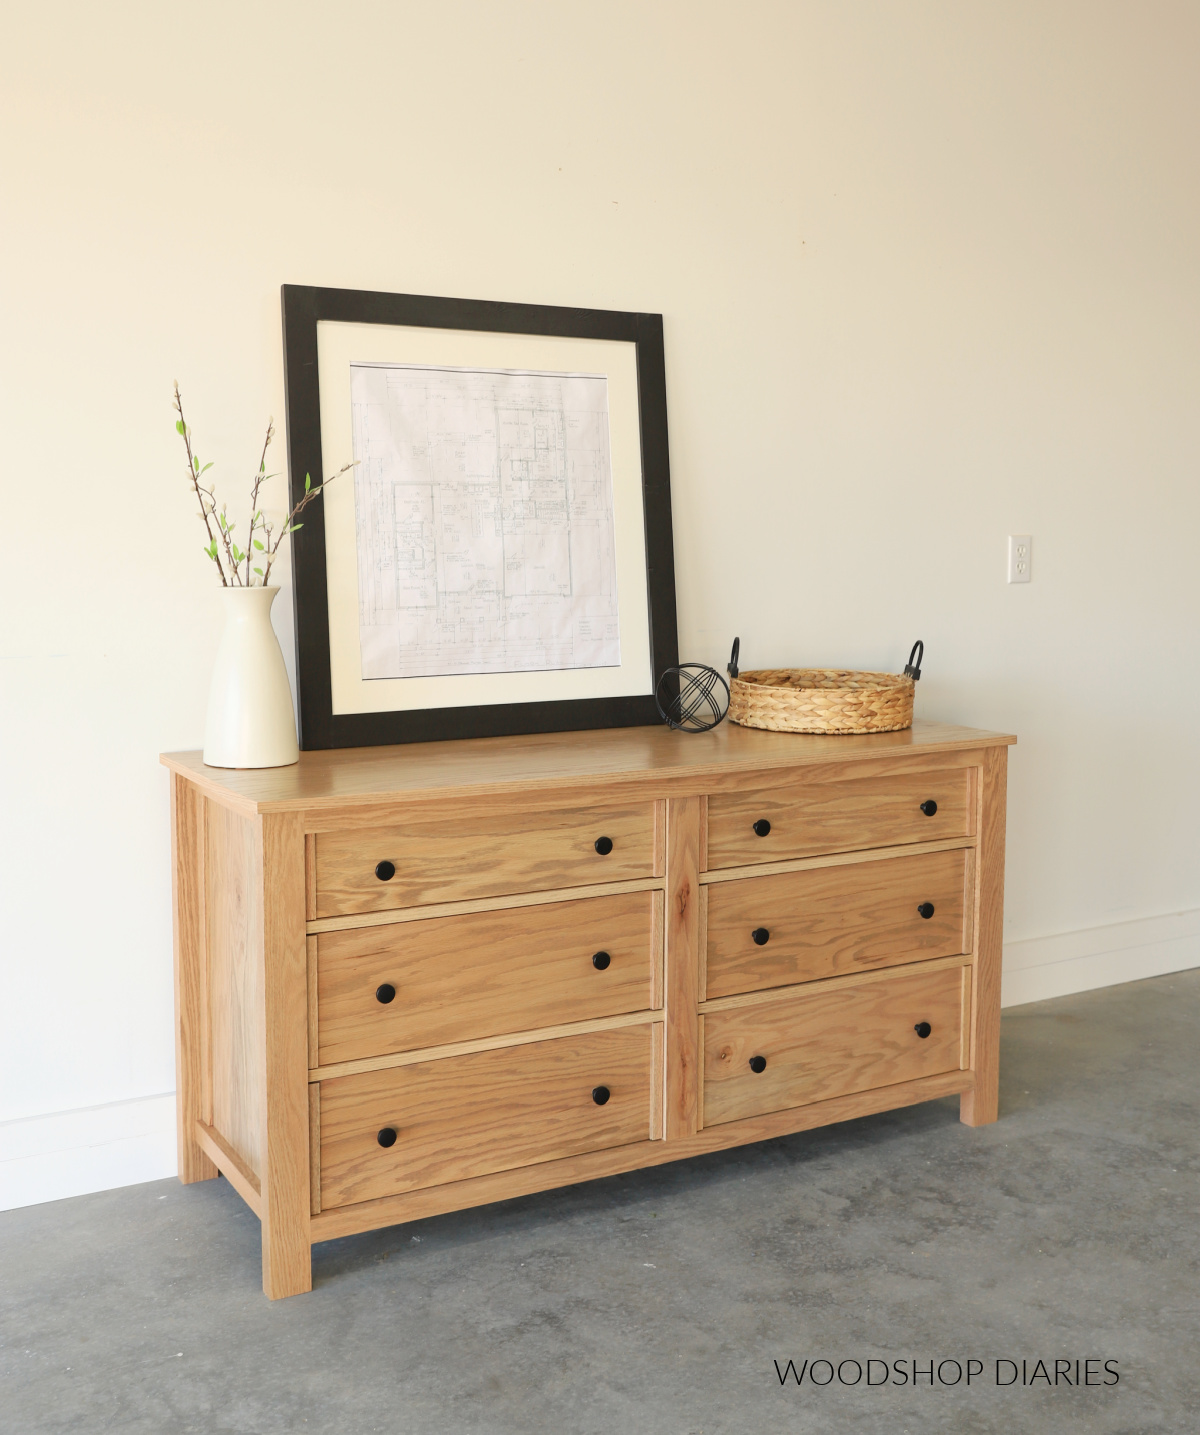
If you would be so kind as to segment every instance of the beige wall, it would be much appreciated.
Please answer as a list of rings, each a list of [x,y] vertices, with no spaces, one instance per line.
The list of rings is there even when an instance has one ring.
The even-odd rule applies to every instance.
[[[1183,912],[1183,957],[1199,962],[1197,844],[1197,459],[1200,9],[1189,3],[622,3],[124,4],[6,5],[0,18],[0,451],[3,455],[3,866],[0,1118],[151,1097],[173,1087],[166,789],[158,751],[199,745],[218,615],[172,425],[170,381],[180,378],[199,444],[227,494],[239,493],[267,413],[283,412],[278,288],[285,281],[663,312],[665,322],[683,655],[723,664],[736,631],[747,662],[899,666],[917,635],[928,644],[919,714],[1019,731],[1011,782],[1008,935],[1013,944],[1105,928]],[[1004,584],[1006,534],[1035,534],[1035,581],[1023,589]],[[276,616],[290,650],[288,593]]]

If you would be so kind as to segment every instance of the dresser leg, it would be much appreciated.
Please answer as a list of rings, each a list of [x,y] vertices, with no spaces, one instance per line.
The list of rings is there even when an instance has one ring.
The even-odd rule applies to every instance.
[[[261,1201],[263,1289],[274,1300],[311,1290],[308,1053],[308,983],[305,914],[305,844],[302,820],[296,813],[263,814],[257,821],[256,864],[262,899],[262,947],[265,1028],[262,1192]]]
[[[975,906],[976,958],[974,966],[971,1038],[971,1063],[974,1079],[973,1089],[961,1095],[960,1119],[973,1127],[996,1121],[998,1114],[998,1083],[1003,911],[1007,747],[987,748],[980,771],[977,829],[978,840]]]
[[[189,781],[172,773],[171,792],[174,979],[176,1039],[178,1176],[185,1185],[217,1177],[218,1168],[194,1140],[197,1121],[211,1122],[207,1084],[204,900],[204,798]]]

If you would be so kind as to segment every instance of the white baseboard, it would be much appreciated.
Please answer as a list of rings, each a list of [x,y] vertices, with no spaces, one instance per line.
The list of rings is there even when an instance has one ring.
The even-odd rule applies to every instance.
[[[1170,973],[1200,966],[1200,908],[1187,911],[1130,921],[1048,937],[1005,943],[1002,983],[1002,1006],[1008,1007]]]
[[[0,1211],[177,1175],[175,1096],[173,1092],[149,1097],[0,1123]]]
[[[174,1093],[0,1123],[0,1211],[172,1176],[177,1173]],[[1008,944],[1004,948],[1002,1006],[1012,1006],[1200,966],[1200,909]]]

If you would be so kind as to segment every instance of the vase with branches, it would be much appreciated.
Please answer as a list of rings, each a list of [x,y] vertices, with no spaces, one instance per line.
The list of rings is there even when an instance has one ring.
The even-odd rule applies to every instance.
[[[299,516],[331,483],[355,465],[348,463],[318,485],[306,473],[304,493],[280,522],[267,517],[260,505],[264,485],[278,475],[267,473],[266,457],[275,433],[273,420],[269,419],[258,465],[250,482],[249,520],[241,544],[226,503],[217,499],[215,483],[205,478],[214,463],[202,463],[184,414],[178,382],[174,386],[175,427],[185,446],[188,479],[208,538],[203,550],[216,567],[223,591],[225,627],[214,666],[205,730],[204,761],[211,766],[245,768],[273,767],[294,764],[299,756],[291,692],[282,653],[270,619],[270,609],[279,590],[269,581],[284,540],[303,526]]]

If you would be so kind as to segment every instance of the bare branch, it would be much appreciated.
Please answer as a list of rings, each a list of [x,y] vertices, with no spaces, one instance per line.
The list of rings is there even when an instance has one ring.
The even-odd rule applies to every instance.
[[[214,537],[199,482],[199,467],[192,453],[190,442],[190,431],[187,426],[182,408],[181,397],[178,382],[174,383],[174,406],[178,413],[187,456],[189,478],[201,503],[206,530],[210,541],[210,556],[214,557],[223,586],[229,586],[216,546]]]

